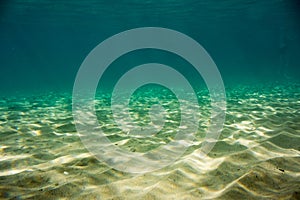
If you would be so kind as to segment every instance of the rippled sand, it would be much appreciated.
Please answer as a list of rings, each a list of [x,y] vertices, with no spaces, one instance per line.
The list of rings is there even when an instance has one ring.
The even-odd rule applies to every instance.
[[[165,168],[150,173],[139,175],[133,175],[112,169],[99,161],[85,149],[76,133],[71,110],[71,95],[67,93],[52,93],[44,95],[6,97],[0,98],[0,199],[300,199],[300,85],[295,84],[281,86],[269,84],[254,86],[237,86],[227,89],[227,102],[226,121],[222,134],[214,148],[206,157],[200,157],[197,150],[201,146],[208,123],[209,113],[209,100],[205,91],[198,93],[202,103],[200,107],[199,122],[200,126],[194,142],[187,150],[184,155],[173,164]],[[170,118],[168,126],[159,133],[145,139],[137,138],[123,132],[113,124],[108,107],[104,106],[105,100],[98,99],[98,110],[102,110],[102,114],[106,112],[108,117],[98,116],[101,128],[107,132],[108,137],[114,144],[133,152],[144,152],[169,142],[173,139],[172,131],[178,127],[176,110]],[[166,104],[178,106],[169,99]],[[147,115],[141,117],[147,121]]]

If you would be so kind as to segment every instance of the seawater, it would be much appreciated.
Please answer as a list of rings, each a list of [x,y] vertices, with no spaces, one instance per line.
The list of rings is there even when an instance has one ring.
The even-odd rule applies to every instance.
[[[244,1],[232,0],[223,2],[203,1],[123,1],[117,2],[83,1],[18,1],[1,1],[0,30],[1,51],[0,59],[0,199],[242,199],[300,199],[299,167],[300,161],[300,81],[299,60],[300,55],[299,3],[295,1]],[[181,117],[191,117],[193,111],[198,111],[196,116],[198,128],[187,148],[173,163],[160,169],[142,174],[132,174],[112,168],[108,162],[101,161],[84,146],[78,134],[72,111],[72,90],[76,75],[83,61],[93,48],[106,39],[120,32],[139,27],[162,27],[182,32],[195,40],[204,47],[216,64],[224,82],[226,94],[226,117],[222,131],[213,149],[204,157],[199,156],[199,150],[205,141],[206,132],[212,121],[210,95],[204,80],[186,60],[169,52],[155,49],[136,50],[121,56],[111,64],[100,79],[93,103],[99,126],[112,145],[131,153],[144,154],[176,141],[176,134],[179,129],[188,132],[189,128],[180,125]],[[128,108],[132,123],[127,125],[128,131],[122,129],[115,120],[111,107],[112,93],[117,82],[127,71],[146,63],[161,63],[172,67],[182,74],[192,86],[198,101],[198,106],[181,108],[181,104],[171,89],[155,84],[148,84],[137,89],[129,99]],[[164,123],[159,131],[145,135],[133,134],[129,129],[134,125],[142,128],[150,124],[156,126],[161,120],[160,116],[151,114],[152,105],[162,105]],[[171,147],[169,156],[173,156]],[[121,113],[125,108],[120,107]]]

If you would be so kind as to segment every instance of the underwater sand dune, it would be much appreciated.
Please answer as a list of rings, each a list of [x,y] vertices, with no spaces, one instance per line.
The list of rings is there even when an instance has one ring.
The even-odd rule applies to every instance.
[[[72,116],[71,105],[71,96],[67,93],[54,93],[38,96],[9,97],[1,98],[0,103],[0,199],[244,199],[300,199],[300,88],[298,84],[280,86],[267,85],[255,86],[238,86],[227,89],[227,106],[226,121],[221,135],[212,151],[206,157],[200,156],[199,149],[203,141],[209,115],[209,100],[204,99],[200,107],[199,122],[200,126],[194,140],[182,157],[170,166],[150,173],[134,175],[115,170],[98,160],[84,148],[76,132]],[[176,109],[172,111],[165,127],[160,133],[144,138],[133,137],[129,134],[123,132],[114,125],[112,119],[102,115],[110,116],[109,108],[100,104],[107,101],[99,99],[96,108],[102,111],[98,118],[102,129],[107,133],[107,137],[116,145],[133,152],[146,152],[173,140],[174,131],[178,126]],[[171,110],[177,106],[176,102],[165,101]],[[140,114],[145,123],[149,120],[146,115]]]

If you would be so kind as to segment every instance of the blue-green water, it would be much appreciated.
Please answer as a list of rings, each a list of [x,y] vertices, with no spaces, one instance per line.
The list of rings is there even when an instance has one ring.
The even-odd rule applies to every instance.
[[[54,3],[47,1],[42,2],[36,1],[1,1],[1,29],[0,33],[1,47],[1,90],[25,90],[37,89],[42,90],[50,88],[57,89],[72,89],[76,73],[86,55],[99,43],[113,35],[126,30],[139,27],[162,27],[177,30],[197,40],[208,52],[216,63],[226,84],[236,81],[277,80],[283,81],[288,77],[299,79],[299,58],[300,54],[299,47],[300,40],[299,15],[299,3],[295,0],[256,1],[252,0],[242,1],[233,0],[224,2],[198,1],[164,1],[160,2],[150,1],[143,2],[135,1],[117,1],[112,3],[97,1],[76,1],[68,2],[62,1]]]
[[[295,0],[273,0],[185,1],[172,0],[164,1],[25,1],[0,1],[0,183],[0,199],[243,199],[300,199],[300,52],[300,31],[299,2]],[[143,49],[130,52],[120,57],[111,64],[100,80],[94,102],[98,126],[88,131],[102,130],[112,145],[128,152],[128,155],[144,155],[151,160],[156,157],[146,153],[169,144],[165,154],[160,159],[174,157],[174,162],[150,172],[139,174],[113,168],[112,163],[122,163],[123,158],[113,157],[105,161],[96,159],[96,154],[90,153],[77,133],[78,124],[72,112],[72,92],[77,73],[86,56],[101,42],[118,33],[139,27],[160,27],[176,30],[192,38],[204,47],[217,66],[223,80],[226,93],[226,116],[224,125],[213,149],[203,158],[198,152],[205,140],[205,135],[216,116],[211,116],[211,110],[214,105],[201,75],[184,59],[172,53],[156,49]],[[170,66],[185,77],[195,90],[198,106],[189,104],[189,99],[180,102],[171,89],[153,84],[144,86],[135,91],[129,101],[128,108],[133,122],[129,123],[124,119],[124,130],[113,117],[119,116],[123,124],[124,105],[116,105],[120,113],[114,114],[111,108],[112,92],[117,81],[127,72],[137,66],[147,63],[159,63]],[[194,116],[198,125],[192,141],[176,140],[176,130],[189,134],[194,124],[181,125],[180,121],[184,118],[193,123]],[[158,102],[164,110],[163,117],[151,110]],[[141,134],[149,124],[159,131],[145,135]],[[175,83],[174,87],[187,96],[192,95]],[[177,148],[182,143],[186,148],[182,154],[177,154]],[[111,156],[111,151],[102,151],[104,158]],[[159,160],[154,165],[148,164],[149,169],[161,164]],[[224,106],[217,105],[218,109],[225,111]],[[137,125],[142,128],[138,129],[131,129]],[[129,169],[141,169],[137,166]]]

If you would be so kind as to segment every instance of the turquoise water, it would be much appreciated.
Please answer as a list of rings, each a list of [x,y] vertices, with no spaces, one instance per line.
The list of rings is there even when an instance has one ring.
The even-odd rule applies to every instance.
[[[23,1],[1,2],[1,90],[42,90],[50,88],[58,90],[71,90],[77,71],[87,54],[98,44],[113,35],[126,30],[139,27],[162,27],[177,30],[193,38],[203,46],[215,61],[222,75],[225,84],[236,81],[277,80],[284,81],[287,76],[298,80],[299,74],[299,25],[298,2],[293,0],[281,1],[254,1],[250,0],[244,1],[234,0],[218,3],[207,1],[164,1],[160,3],[149,1],[142,3],[138,1],[123,1],[111,3],[94,1],[87,1],[83,3],[79,1],[52,3],[48,1],[41,2],[37,1],[27,2]],[[154,58],[150,56],[143,57],[136,55],[140,59],[155,60],[156,54]]]
[[[62,1],[54,3],[50,1],[19,1],[1,1],[0,30],[0,187],[0,199],[243,199],[300,199],[300,67],[300,38],[299,3],[293,0],[279,1],[232,0],[223,2],[207,1],[117,1],[113,2],[95,1]],[[120,32],[139,27],[160,27],[176,30],[192,38],[204,47],[216,64],[223,80],[226,93],[226,118],[219,137],[212,141],[206,141],[206,134],[218,114],[211,116],[213,107],[225,112],[225,107],[213,101],[203,78],[189,62],[173,53],[156,49],[145,49],[133,51],[121,56],[110,65],[99,82],[95,98],[92,102],[98,124],[84,133],[92,135],[101,130],[112,145],[104,146],[98,156],[84,142],[85,136],[77,131],[81,124],[77,121],[72,112],[74,100],[73,86],[79,69],[87,55],[101,42]],[[125,107],[121,100],[115,101],[118,114],[112,111],[112,93],[119,79],[127,72],[144,63],[159,63],[170,66],[186,78],[194,90],[198,105],[191,104],[193,96],[173,80],[175,90],[156,84],[145,85],[135,90]],[[128,158],[112,156],[114,152],[104,148],[127,152],[134,159],[127,162],[128,166],[121,163]],[[201,153],[202,144],[216,144],[204,157]],[[147,171],[162,164],[169,159],[173,162],[152,171]],[[157,103],[165,111],[161,114],[155,111]],[[103,146],[104,138],[91,138]],[[187,99],[181,101],[174,90]],[[126,108],[132,121],[126,121]],[[91,116],[91,111],[87,110],[82,116]],[[139,173],[143,165],[148,173]],[[162,154],[146,154],[162,150]],[[193,132],[192,141],[186,136]],[[124,90],[121,97],[125,97],[128,91]],[[188,119],[186,124],[181,124],[182,119]],[[177,153],[183,145],[184,152]],[[177,130],[185,134],[178,136]],[[155,163],[146,162],[157,159]]]

